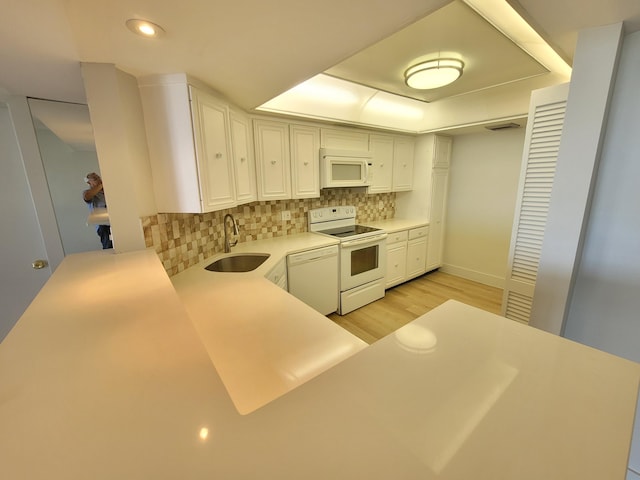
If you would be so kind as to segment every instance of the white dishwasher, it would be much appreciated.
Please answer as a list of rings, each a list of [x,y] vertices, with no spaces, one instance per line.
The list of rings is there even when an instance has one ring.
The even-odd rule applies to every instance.
[[[288,255],[287,259],[289,292],[302,301],[324,315],[337,311],[338,307],[339,291],[338,279],[339,274],[338,265],[338,245],[323,247],[294,254]]]

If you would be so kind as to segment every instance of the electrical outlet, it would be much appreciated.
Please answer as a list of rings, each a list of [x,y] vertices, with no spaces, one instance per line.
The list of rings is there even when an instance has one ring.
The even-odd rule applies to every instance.
[[[289,211],[282,211],[282,221],[290,221],[291,219],[291,212]]]

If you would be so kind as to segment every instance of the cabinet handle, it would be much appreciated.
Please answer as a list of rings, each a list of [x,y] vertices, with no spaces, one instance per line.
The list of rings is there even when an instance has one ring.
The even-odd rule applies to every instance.
[[[276,164],[276,160],[271,160],[271,164],[274,165]]]
[[[246,158],[245,157],[241,157],[240,160],[242,162],[246,161]]]
[[[380,163],[380,164],[381,169],[384,165],[384,163]]]
[[[304,165],[307,166],[309,162],[307,161],[303,162]]]
[[[222,157],[222,153],[219,152],[215,154],[216,159],[217,158],[221,158]]]

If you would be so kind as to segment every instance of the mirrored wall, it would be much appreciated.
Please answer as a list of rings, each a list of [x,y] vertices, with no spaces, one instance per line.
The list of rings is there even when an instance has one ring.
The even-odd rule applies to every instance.
[[[29,99],[29,105],[36,133],[37,140],[46,176],[65,255],[94,250],[103,249],[96,231],[96,226],[88,224],[89,209],[83,199],[82,192],[88,188],[85,178],[88,173],[93,172],[100,173],[88,108],[84,105],[36,99]]]

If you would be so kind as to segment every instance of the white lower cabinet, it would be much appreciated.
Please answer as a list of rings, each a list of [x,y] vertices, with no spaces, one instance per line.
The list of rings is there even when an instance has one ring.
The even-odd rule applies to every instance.
[[[428,228],[427,226],[410,230],[407,245],[407,255],[406,278],[407,280],[420,275],[426,272],[426,260],[428,244]]]
[[[269,271],[265,277],[270,281],[286,291],[288,290],[287,269],[286,262],[286,258],[283,258]]]
[[[397,232],[389,234],[387,238],[387,267],[385,279],[385,287],[389,288],[403,282],[406,276],[407,242],[408,234],[406,230],[405,231]]]
[[[411,229],[390,233],[387,238],[387,269],[385,279],[385,288],[389,288],[416,277],[426,272],[426,262],[428,242],[428,226],[424,226]]]

